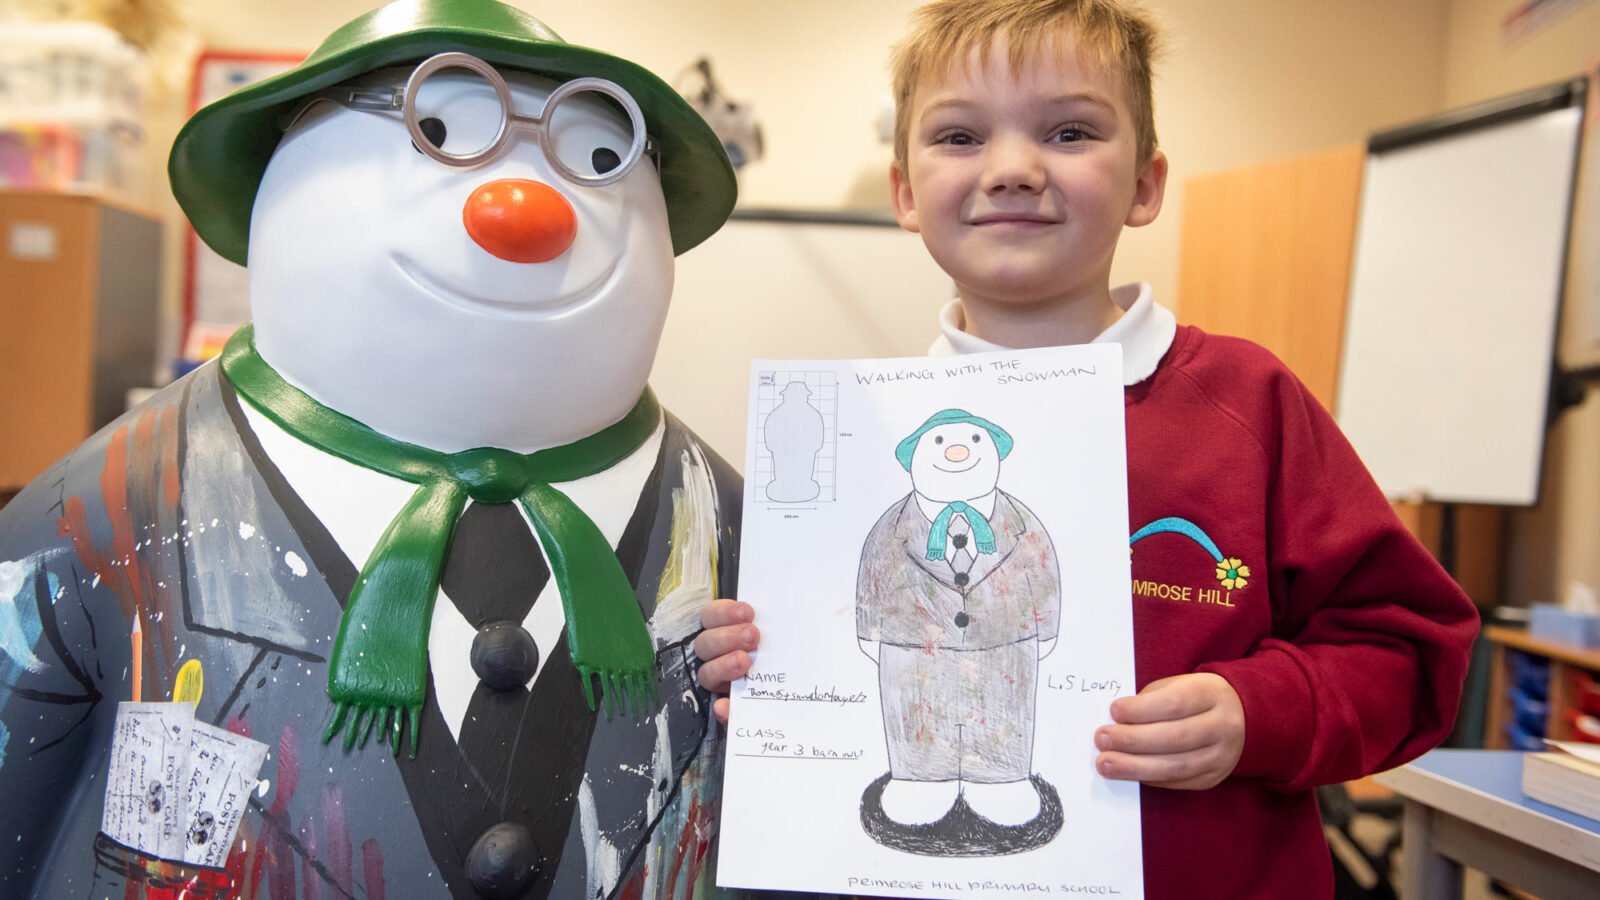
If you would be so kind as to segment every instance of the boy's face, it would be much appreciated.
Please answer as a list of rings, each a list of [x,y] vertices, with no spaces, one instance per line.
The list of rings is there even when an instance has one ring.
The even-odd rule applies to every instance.
[[[1015,306],[1057,302],[1089,295],[1106,297],[1113,253],[1122,227],[1147,225],[1160,210],[1167,162],[1159,152],[1142,168],[1137,165],[1137,136],[1120,78],[1078,55],[1074,39],[1062,36],[1034,55],[1017,76],[1011,72],[1007,47],[997,42],[982,64],[975,50],[965,64],[956,63],[943,80],[931,81],[912,92],[906,170],[891,170],[897,220],[905,230],[920,233],[932,257],[956,282],[964,301]]]

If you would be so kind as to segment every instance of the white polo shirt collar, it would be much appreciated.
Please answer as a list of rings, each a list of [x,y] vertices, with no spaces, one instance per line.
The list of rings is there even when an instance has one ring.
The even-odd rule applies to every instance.
[[[1148,283],[1134,283],[1113,288],[1110,298],[1124,313],[1091,342],[1117,342],[1123,346],[1124,384],[1130,386],[1139,383],[1152,375],[1175,338],[1177,325],[1175,315],[1169,310],[1154,302],[1152,289]],[[964,316],[959,299],[953,299],[943,307],[939,315],[941,333],[929,350],[929,356],[946,356],[1010,349],[968,334],[963,330]]]

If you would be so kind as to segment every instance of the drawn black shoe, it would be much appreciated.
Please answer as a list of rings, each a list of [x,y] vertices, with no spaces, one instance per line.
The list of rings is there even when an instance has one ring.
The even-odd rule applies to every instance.
[[[1009,855],[1035,849],[1048,843],[1059,834],[1064,820],[1060,799],[1055,789],[1036,774],[1028,780],[1039,797],[1039,813],[1029,821],[1018,824],[999,824],[981,816],[960,795],[946,814],[935,822],[912,824],[896,822],[883,811],[883,793],[892,776],[886,773],[866,787],[861,800],[862,830],[875,841],[889,848],[920,855],[968,857]]]
[[[934,822],[944,817],[954,805],[960,795],[962,787],[958,780],[936,781],[916,781],[904,779],[891,779],[883,788],[880,802],[886,816],[898,824],[918,824]]]
[[[973,811],[982,818],[1000,825],[1023,825],[1036,819],[1042,809],[1042,799],[1039,791],[1031,780],[1025,778],[1010,782],[996,783],[962,782],[960,789],[962,798]]]

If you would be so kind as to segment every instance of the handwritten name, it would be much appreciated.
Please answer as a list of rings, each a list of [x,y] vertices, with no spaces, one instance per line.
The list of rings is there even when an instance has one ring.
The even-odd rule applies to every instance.
[[[808,691],[798,691],[785,688],[769,688],[748,686],[743,698],[797,702],[818,702],[842,705],[864,703],[868,697],[864,691],[841,693],[834,685],[826,689],[816,685]]]

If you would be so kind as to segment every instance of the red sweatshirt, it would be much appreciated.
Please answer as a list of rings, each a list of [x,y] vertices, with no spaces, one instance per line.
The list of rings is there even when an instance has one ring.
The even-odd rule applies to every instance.
[[[1142,789],[1143,844],[1147,897],[1307,898],[1332,896],[1331,864],[1312,789],[1401,765],[1440,743],[1452,726],[1478,621],[1474,606],[1423,547],[1407,533],[1330,416],[1276,357],[1252,343],[1181,326],[1153,375],[1126,388],[1137,685],[1188,672],[1213,672],[1229,680],[1243,703],[1246,727],[1244,752],[1232,776],[1210,791]]]

